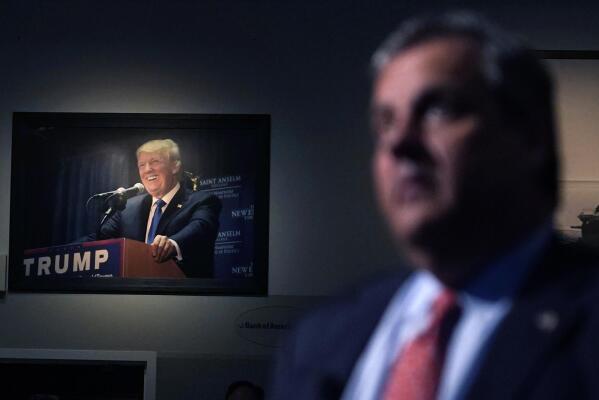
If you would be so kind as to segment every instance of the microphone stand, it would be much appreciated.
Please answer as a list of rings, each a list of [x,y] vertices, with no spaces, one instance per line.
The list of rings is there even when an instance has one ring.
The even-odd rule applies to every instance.
[[[121,193],[115,193],[108,197],[104,203],[108,205],[108,209],[104,213],[97,227],[96,236],[97,240],[100,240],[101,236],[101,230],[103,225],[109,218],[113,216],[116,211],[121,211],[125,209],[127,200]]]

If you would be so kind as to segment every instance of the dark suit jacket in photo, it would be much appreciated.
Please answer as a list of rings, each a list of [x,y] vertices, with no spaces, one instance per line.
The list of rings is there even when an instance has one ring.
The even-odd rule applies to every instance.
[[[214,245],[219,225],[219,216],[221,208],[221,202],[217,197],[200,191],[192,192],[181,187],[166,208],[160,220],[157,230],[157,235],[165,235],[177,242],[182,254],[183,261],[177,263],[187,277],[198,277],[207,278],[213,276]],[[146,234],[148,217],[152,203],[152,197],[147,194],[133,197],[128,200],[124,211],[117,211],[102,227],[100,237],[96,239],[95,235],[89,239],[95,240],[124,237],[144,242]]]
[[[513,307],[489,340],[483,360],[465,399],[599,399],[599,301],[598,288],[599,258],[596,253],[577,244],[566,244],[555,238],[548,251],[535,267],[523,288],[513,300]],[[389,302],[408,274],[370,284],[351,295],[328,304],[300,321],[280,351],[275,367],[270,395],[271,399],[336,399],[340,397],[354,367]]]

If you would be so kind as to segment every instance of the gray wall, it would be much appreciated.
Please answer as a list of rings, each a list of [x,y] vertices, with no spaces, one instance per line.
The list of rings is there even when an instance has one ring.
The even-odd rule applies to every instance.
[[[226,367],[238,357],[241,367],[255,360],[263,367],[273,349],[243,340],[234,331],[233,320],[247,309],[275,305],[309,306],[320,296],[334,294],[376,270],[396,263],[396,254],[377,215],[371,193],[367,120],[368,94],[367,63],[372,50],[402,18],[415,12],[438,10],[421,2],[378,2],[374,5],[296,1],[16,1],[3,0],[0,5],[0,251],[7,254],[9,233],[11,113],[15,111],[79,112],[216,113],[268,113],[272,115],[271,196],[269,298],[234,298],[190,296],[47,294],[8,294],[0,303],[0,347],[37,347],[82,349],[151,350],[159,352],[159,398],[216,398],[224,389],[216,385],[201,385],[214,364],[218,382],[226,382]],[[504,1],[484,7],[487,14],[527,37],[536,48],[571,49],[599,49],[598,7],[589,10],[566,1],[563,5]],[[265,374],[259,373],[252,378],[263,382]]]

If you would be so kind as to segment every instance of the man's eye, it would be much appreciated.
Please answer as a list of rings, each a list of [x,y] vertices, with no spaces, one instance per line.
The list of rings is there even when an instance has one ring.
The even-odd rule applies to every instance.
[[[447,102],[432,104],[428,107],[427,107],[422,116],[423,120],[427,123],[441,123],[450,122],[454,121],[464,115],[466,107],[457,103]]]
[[[381,109],[376,112],[373,116],[372,121],[372,128],[374,133],[378,136],[384,135],[389,132],[392,128],[395,122],[395,118],[394,114],[391,110],[387,109]]]
[[[435,121],[448,120],[454,119],[456,117],[456,113],[447,106],[436,105],[428,108],[425,113],[425,118],[431,120]]]

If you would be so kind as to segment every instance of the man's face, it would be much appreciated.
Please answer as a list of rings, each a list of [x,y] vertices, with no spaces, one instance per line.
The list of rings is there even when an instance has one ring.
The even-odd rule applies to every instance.
[[[174,162],[170,161],[168,155],[158,152],[140,152],[138,158],[138,168],[140,177],[147,192],[154,197],[161,198],[171,190],[177,183],[176,175],[180,169]]]
[[[520,158],[526,159],[526,152],[522,143],[515,135],[500,131],[496,108],[481,77],[478,49],[467,40],[455,38],[444,38],[425,42],[408,49],[394,58],[383,68],[374,84],[372,103],[372,120],[375,137],[373,168],[376,192],[382,210],[394,234],[402,243],[429,246],[453,246],[465,232],[459,229],[477,230],[476,219],[492,204],[509,195],[504,192],[519,170],[525,175]],[[498,216],[502,215],[499,203]]]

